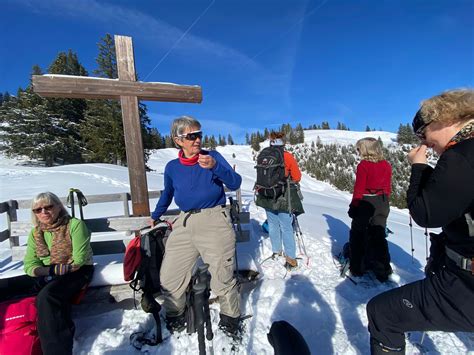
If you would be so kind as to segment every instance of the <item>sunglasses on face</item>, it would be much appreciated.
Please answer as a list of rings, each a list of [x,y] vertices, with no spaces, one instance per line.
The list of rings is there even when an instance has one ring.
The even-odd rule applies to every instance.
[[[54,207],[54,205],[48,205],[46,206],[40,207],[32,209],[33,213],[36,214],[40,214],[44,209],[44,212],[50,212]]]
[[[196,131],[195,131],[185,134],[181,134],[177,136],[180,138],[184,138],[191,141],[195,141],[198,138],[202,139],[202,131],[200,130]]]
[[[426,139],[425,130],[429,124],[430,123],[422,125],[416,132],[415,130],[415,134],[420,140],[424,140]]]
[[[426,123],[422,116],[421,112],[421,108],[416,114],[412,122],[412,126],[414,134],[421,140],[425,140],[426,138],[425,131],[426,127],[433,121]]]

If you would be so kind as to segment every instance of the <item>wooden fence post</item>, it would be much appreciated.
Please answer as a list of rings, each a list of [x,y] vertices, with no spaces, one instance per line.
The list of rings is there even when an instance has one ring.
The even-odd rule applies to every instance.
[[[11,232],[11,222],[17,221],[17,216],[18,202],[15,200],[9,200],[8,203],[9,208],[7,214],[7,220],[8,228]],[[10,247],[17,246],[19,246],[19,237],[15,236],[17,237],[10,237]]]
[[[129,205],[128,202],[129,198],[129,194],[127,193],[123,193],[122,196],[124,211],[124,216],[126,217],[130,217]]]
[[[239,209],[239,211],[242,211],[242,193],[240,187],[236,192],[236,198],[238,203]]]

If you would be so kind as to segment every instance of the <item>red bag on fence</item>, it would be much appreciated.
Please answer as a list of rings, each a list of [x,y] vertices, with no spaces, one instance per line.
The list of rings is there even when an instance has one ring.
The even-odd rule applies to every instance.
[[[0,303],[0,354],[5,355],[42,355],[39,336],[37,330],[37,311],[35,303],[36,297],[21,298]]]
[[[125,281],[129,281],[133,280],[142,260],[141,253],[141,237],[138,232],[135,237],[129,243],[126,248],[123,265],[124,279]]]

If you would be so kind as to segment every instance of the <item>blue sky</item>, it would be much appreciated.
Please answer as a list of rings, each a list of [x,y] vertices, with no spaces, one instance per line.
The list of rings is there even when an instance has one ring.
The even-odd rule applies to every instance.
[[[410,122],[421,100],[453,87],[474,87],[474,0],[423,1],[413,0],[368,1],[342,0],[163,0],[146,1],[50,0],[2,0],[0,14],[0,91],[15,93],[18,87],[27,87],[33,64],[47,68],[58,52],[73,49],[90,74],[96,68],[97,44],[106,33],[126,35],[133,37],[136,69],[140,80],[198,85],[203,88],[203,103],[189,104],[146,102],[153,125],[167,134],[172,119],[183,114],[192,115],[202,122],[206,134],[230,134],[242,142],[246,132],[276,127],[284,123],[308,125],[328,120],[333,128],[339,120],[354,130],[364,130],[366,126],[396,132],[400,123]]]

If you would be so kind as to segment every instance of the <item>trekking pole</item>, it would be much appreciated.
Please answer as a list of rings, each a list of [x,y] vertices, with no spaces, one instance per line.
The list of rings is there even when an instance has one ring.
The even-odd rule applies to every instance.
[[[411,251],[412,263],[414,263],[414,254],[413,237],[413,231],[412,218],[410,214],[409,216],[409,223],[410,231],[411,247]]]
[[[241,228],[239,215],[238,204],[236,207],[236,203],[231,196],[227,199],[229,199],[230,207],[230,213],[231,219],[233,224],[237,224],[237,232],[240,236],[242,231]],[[235,247],[235,263],[237,278],[238,281],[240,276],[239,272],[238,261],[237,246],[237,242],[236,240]]]
[[[429,255],[428,238],[428,231],[426,227],[425,230],[425,256],[427,261],[429,259]]]
[[[303,253],[307,258],[307,266],[309,266],[310,258],[307,253],[306,247],[304,241],[303,234],[300,227],[299,222],[296,215],[293,215],[294,219],[294,229],[296,229],[296,233],[298,240],[299,244],[302,244],[299,246],[301,250],[301,245],[302,247]]]
[[[70,205],[67,207],[71,208],[71,216],[74,217],[75,217],[75,213],[74,198],[74,189],[70,187],[69,192],[67,204]]]
[[[204,309],[204,319],[206,327],[206,339],[211,342],[211,350],[212,348],[212,344],[213,336],[211,320],[210,313],[209,305],[210,289],[210,278],[208,273],[208,269],[209,265],[207,264],[203,264],[198,267],[198,269],[200,282],[206,285],[206,287],[203,311]]]
[[[80,216],[81,220],[84,220],[83,211],[83,206],[85,206],[89,203],[88,202],[81,190],[77,189],[72,189],[76,194],[78,204],[79,208]]]
[[[201,282],[199,282],[193,285],[192,290],[194,294],[194,302],[193,307],[194,307],[196,323],[196,327],[198,335],[199,353],[201,355],[206,355],[204,332],[204,316],[203,312],[204,302],[204,294],[206,289],[206,285]]]

